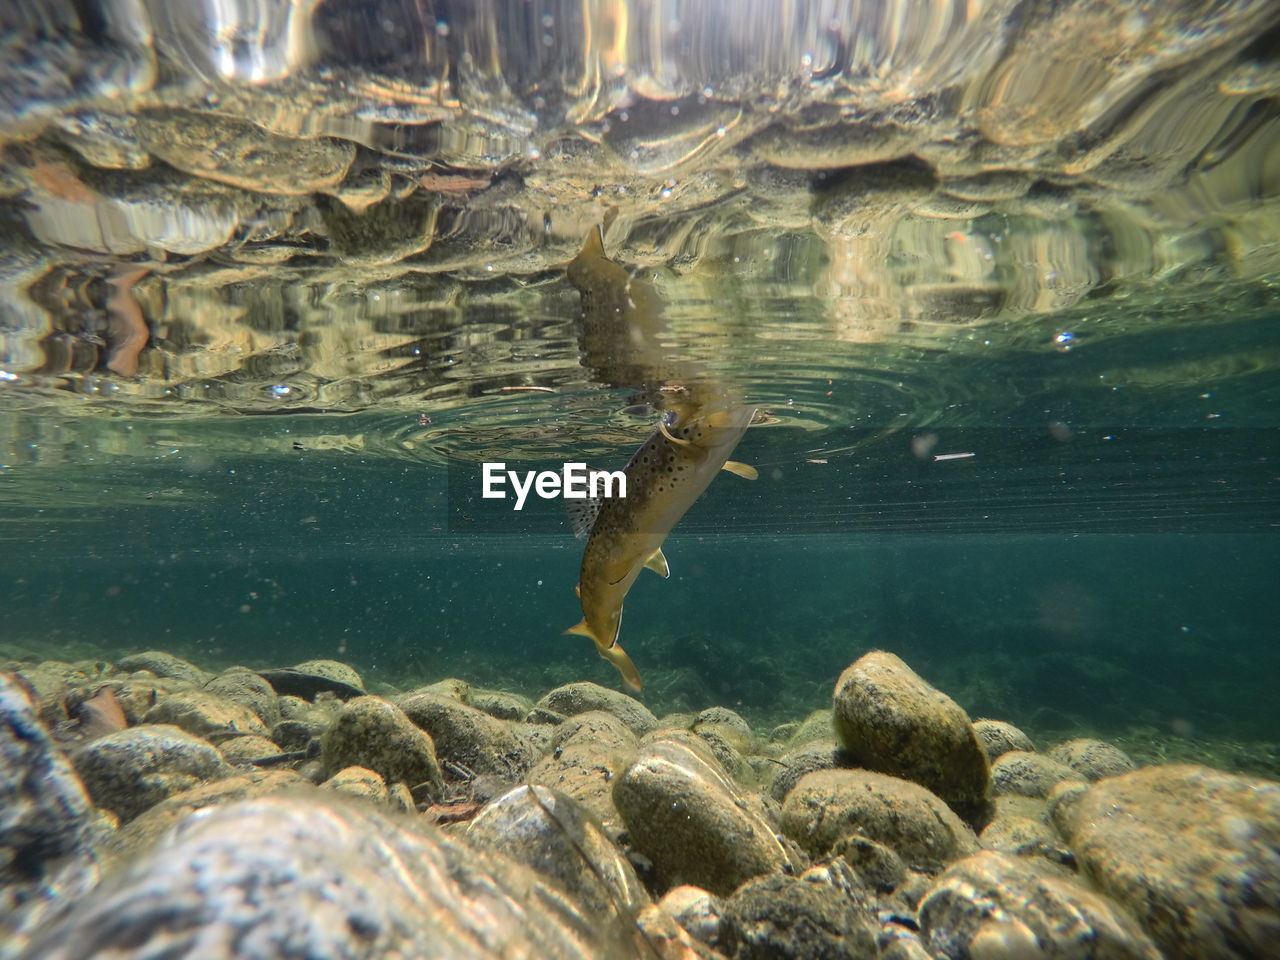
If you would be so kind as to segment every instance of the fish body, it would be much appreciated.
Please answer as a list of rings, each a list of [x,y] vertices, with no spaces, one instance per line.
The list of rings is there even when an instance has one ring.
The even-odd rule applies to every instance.
[[[637,451],[625,468],[627,497],[601,500],[590,531],[581,566],[578,592],[584,619],[568,632],[593,639],[600,654],[618,669],[626,686],[636,690],[642,688],[639,673],[618,642],[624,599],[641,571],[646,566],[667,577],[668,567],[660,548],[670,532],[722,468],[754,478],[754,470],[728,460],[750,423],[754,410],[717,394],[711,398],[677,405],[669,422],[664,421]]]

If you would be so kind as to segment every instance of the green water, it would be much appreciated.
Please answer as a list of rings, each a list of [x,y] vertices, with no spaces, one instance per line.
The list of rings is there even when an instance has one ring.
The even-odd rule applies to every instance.
[[[1276,461],[1280,373],[1222,359],[1273,355],[1280,341],[1267,291],[1252,315],[1183,326],[1166,324],[1062,351],[1049,342],[993,353],[921,351],[900,371],[796,375],[786,398],[773,377],[752,383],[769,421],[750,430],[734,456],[760,468],[755,484],[722,474],[667,541],[671,580],[643,574],[628,599],[621,637],[647,682],[641,698],[659,714],[727,704],[763,726],[795,719],[826,705],[837,673],[868,648],[891,649],[975,715],[1010,720],[1042,738],[1088,733],[1116,740],[1146,759],[1191,757],[1237,768],[1276,773],[1280,538],[1280,475]],[[651,428],[652,418],[624,413],[624,391],[567,390],[484,397],[435,413],[428,429],[410,412],[164,420],[152,417],[68,418],[15,411],[0,489],[5,653],[64,659],[164,648],[202,664],[269,667],[325,656],[352,662],[369,680],[402,688],[448,676],[535,695],[580,678],[616,686],[616,673],[582,640],[559,633],[580,617],[573,591],[583,546],[570,535],[558,502],[531,501],[524,512],[479,497],[478,458],[501,454],[514,469],[543,469],[570,458],[618,468]],[[931,398],[893,417],[888,395]]]

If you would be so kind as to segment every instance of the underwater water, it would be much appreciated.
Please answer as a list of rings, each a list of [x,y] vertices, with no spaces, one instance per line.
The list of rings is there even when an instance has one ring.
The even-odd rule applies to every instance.
[[[0,15],[0,957],[292,957],[303,929],[309,957],[795,957],[1270,957],[1280,931],[1280,97],[1274,4],[836,3],[483,2],[23,3]],[[484,464],[519,472],[626,468],[631,491],[574,529],[563,497],[486,498]],[[814,919],[809,934],[787,930],[789,910]],[[347,918],[326,928],[320,900]]]

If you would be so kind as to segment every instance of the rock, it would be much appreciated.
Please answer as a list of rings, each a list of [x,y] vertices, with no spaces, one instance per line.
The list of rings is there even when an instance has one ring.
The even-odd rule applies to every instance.
[[[255,770],[241,773],[179,792],[153,806],[121,828],[112,839],[110,847],[118,860],[125,862],[154,846],[191,813],[211,807],[275,794],[314,790],[314,785],[293,770]]]
[[[838,741],[858,764],[874,771],[910,780],[937,794],[972,826],[979,828],[991,819],[990,770],[985,752],[965,712],[954,701],[928,684],[893,654],[877,650],[863,656],[840,675],[834,695],[834,721]]]
[[[527,697],[517,694],[494,690],[472,689],[470,705],[499,719],[510,721],[522,721],[532,709],[532,703]]]
[[[951,866],[938,880],[919,906],[919,921],[924,941],[937,957],[964,957],[1018,960],[1025,958],[1080,958],[1090,960],[1161,960],[1161,956],[1145,933],[1129,916],[1105,898],[1064,877],[1049,872],[1039,861],[984,850]]]
[[[1074,868],[1075,858],[1056,833],[1044,820],[1025,817],[997,817],[980,833],[979,842],[986,849],[1017,856],[1038,856],[1058,865]]]
[[[571,796],[589,810],[611,831],[621,823],[612,795],[614,782],[636,755],[637,739],[624,724],[613,715],[602,711],[589,711],[567,720],[557,728],[551,742],[552,751],[535,765],[526,776],[527,783],[546,786]]]
[[[443,790],[443,783],[433,739],[410,720],[399,707],[378,697],[361,696],[347,702],[321,740],[322,747],[321,762],[328,777],[349,766],[361,766],[375,771],[387,781],[404,783],[412,789],[426,783],[428,792],[438,796]]]
[[[1078,781],[1082,782],[1084,778],[1074,770],[1043,755],[1018,751],[1011,751],[1002,755],[992,766],[992,779],[993,793],[997,796],[1018,795],[1036,798],[1046,798],[1057,783]]]
[[[114,812],[124,821],[130,820],[160,801],[205,781],[228,775],[231,771],[216,748],[207,742],[175,726],[163,725],[143,725],[104,736],[85,744],[71,754],[71,761],[96,804]]]
[[[673,917],[685,930],[698,940],[713,947],[719,946],[721,940],[724,903],[720,898],[699,887],[686,884],[672,888],[659,901],[658,906]]]
[[[696,939],[667,913],[653,903],[642,909],[636,917],[635,926],[646,947],[646,956],[668,960],[724,960],[723,956]]]
[[[860,833],[895,850],[910,867],[931,872],[978,849],[977,837],[944,802],[916,783],[864,770],[825,770],[806,774],[789,794],[783,806],[781,824],[783,832],[797,842],[806,853],[816,857],[827,855],[840,840]]]
[[[812,712],[802,721],[794,732],[788,744],[793,748],[810,742],[831,740],[833,733],[833,712],[828,709],[820,709]]]
[[[631,766],[617,779],[613,793],[614,802],[630,834],[632,847],[651,860],[659,891],[688,882],[724,896],[750,878],[781,869],[790,862],[786,850],[763,819],[747,810],[733,782],[687,745],[660,739],[643,747]]]
[[[9,953],[5,944],[18,944],[39,927],[48,913],[68,899],[92,887],[99,878],[98,847],[110,832],[108,823],[93,807],[85,787],[67,759],[37,719],[35,705],[28,693],[11,674],[0,673],[0,956]]]
[[[427,692],[450,698],[464,704],[471,705],[473,693],[471,685],[467,681],[456,678],[446,678],[418,689],[414,692]]]
[[[830,769],[837,767],[837,747],[833,740],[811,741],[791,750],[778,759],[779,766],[777,772],[769,786],[769,795],[779,803],[783,803],[787,795],[805,774],[819,770]]]
[[[270,684],[257,674],[244,668],[233,668],[209,680],[203,689],[226,700],[241,704],[254,712],[268,729],[280,721],[281,715],[278,696]]]
[[[1091,782],[1131,772],[1137,768],[1133,760],[1119,748],[1100,740],[1081,738],[1060,743],[1049,750],[1047,755],[1052,759],[1069,767]]]
[[[283,750],[292,752],[308,749],[310,743],[317,736],[317,732],[301,721],[291,720],[282,720],[271,730],[271,739]]]
[[[295,696],[305,700],[312,700],[321,693],[330,693],[344,701],[365,694],[365,687],[359,674],[352,668],[337,661],[325,660],[312,660],[294,667],[259,671],[259,676],[268,681],[279,696]]]
[[[143,722],[147,724],[169,724],[180,728],[196,736],[211,740],[223,739],[248,734],[264,736],[270,731],[253,710],[241,704],[224,698],[206,690],[188,690],[173,694],[162,699],[144,715]]]
[[[734,745],[734,742],[721,735],[720,729],[713,725],[703,724],[694,735],[705,744],[720,765],[737,781],[744,782],[751,780],[753,774],[751,766]],[[741,742],[740,738],[735,735],[733,740]],[[672,731],[678,734],[685,731]]]
[[[994,762],[1005,753],[1012,751],[1035,752],[1034,744],[1026,734],[1014,725],[1002,721],[986,719],[980,719],[973,722],[973,728],[983,746],[989,761]]]
[[[436,746],[437,754],[444,765],[460,765],[465,770],[462,775],[494,776],[509,783],[518,781],[533,764],[535,758],[526,744],[507,723],[445,695],[419,690],[404,695],[395,701],[414,724],[430,734]]]
[[[1076,800],[1068,816],[1054,818],[1069,828],[1068,840],[1083,869],[1100,888],[1132,910],[1170,960],[1219,960],[1274,957],[1280,932],[1280,784],[1191,765],[1164,765],[1144,768],[1096,783]]]
[[[750,726],[745,719],[730,709],[722,707],[711,707],[700,712],[696,717],[693,724],[694,732],[702,733],[702,728],[710,727],[732,744],[739,751],[746,751],[752,742],[753,734]]]
[[[562,723],[566,719],[565,715],[551,710],[534,706],[524,718],[524,723],[535,725],[548,725],[553,726]]]
[[[834,868],[812,870],[800,878],[777,874],[755,878],[742,885],[726,902],[723,921],[723,949],[735,960],[824,960],[835,957],[876,957],[876,936],[880,926],[869,898],[851,873]],[[830,879],[833,872],[839,881]]]
[[[327,789],[350,796],[358,797],[380,803],[385,803],[387,799],[387,783],[378,773],[364,767],[350,766],[339,771],[320,784],[321,789]]]
[[[901,885],[907,875],[907,870],[900,856],[890,847],[869,838],[860,832],[841,837],[832,847],[831,854],[838,856],[856,872],[868,889],[881,894],[888,894]]]
[[[412,957],[418,960],[497,960],[502,957],[552,957],[567,960],[631,960],[640,956],[630,925],[610,912],[591,916],[533,871],[496,854],[478,851],[426,826],[386,814],[367,804],[322,804],[298,795],[238,802],[186,820],[169,841],[141,857],[42,929],[22,955],[23,960],[70,960],[92,956],[193,957],[210,960],[299,956],[367,960],[383,957]]]
[[[631,697],[591,682],[576,682],[553,689],[538,701],[536,708],[547,709],[566,716],[570,716],[593,710],[602,710],[612,714],[624,722],[636,736],[641,736],[655,729],[657,725],[656,717],[643,704]]]
[[[617,849],[595,819],[571,797],[542,786],[520,786],[486,805],[467,827],[466,838],[475,848],[506,854],[551,879],[568,892],[587,913],[604,915],[618,912],[632,917],[650,901],[630,862]]]
[[[231,763],[255,760],[281,754],[282,748],[271,740],[257,735],[247,735],[226,740],[219,744],[219,749],[225,759]]]
[[[129,673],[146,670],[158,677],[178,679],[192,684],[202,684],[206,678],[206,674],[193,664],[174,655],[161,651],[148,651],[130,655],[117,661],[117,668],[123,672]]]

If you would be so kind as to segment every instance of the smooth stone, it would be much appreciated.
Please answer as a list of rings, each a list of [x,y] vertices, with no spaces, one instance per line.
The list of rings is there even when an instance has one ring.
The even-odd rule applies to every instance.
[[[175,726],[146,724],[103,736],[85,744],[71,754],[71,761],[96,804],[115,813],[124,821],[130,820],[162,800],[206,781],[228,775],[230,771],[221,754],[213,745]]]
[[[632,866],[585,807],[567,795],[542,786],[521,786],[486,804],[469,825],[465,838],[478,849],[503,853],[557,882],[588,913],[633,915],[651,902]]]
[[[244,735],[266,735],[270,730],[252,709],[241,704],[203,689],[178,692],[162,699],[144,715],[143,722],[149,724],[169,724],[180,728],[196,736],[211,740]]]
[[[851,871],[822,867],[799,877],[776,874],[754,878],[737,889],[725,902],[722,937],[725,951],[736,960],[824,960],[836,957],[876,957],[876,940],[880,926],[871,899]]]
[[[459,765],[475,776],[493,776],[508,782],[518,782],[533,764],[535,757],[524,740],[519,737],[508,723],[445,695],[421,690],[400,696],[395,702],[415,725],[429,733],[436,747],[437,755],[443,765]]]
[[[613,800],[628,830],[633,848],[652,861],[657,889],[663,891],[681,884],[692,884],[726,896],[749,878],[783,869],[790,862],[787,852],[763,818],[748,810],[732,780],[687,745],[661,739],[643,747],[630,767],[615,781]]]
[[[646,957],[662,958],[662,960],[724,960],[723,955],[696,939],[665,911],[660,909],[656,904],[649,904],[640,911],[635,920],[636,931],[646,944]]]
[[[829,709],[820,709],[812,712],[800,723],[791,737],[788,746],[794,748],[815,741],[830,741],[833,736],[833,711]]]
[[[342,958],[413,957],[417,960],[495,960],[500,957],[545,957],[560,960],[636,960],[643,955],[633,940],[633,926],[614,913],[588,914],[562,891],[526,867],[493,853],[479,851],[434,829],[367,804],[322,802],[299,795],[242,801],[185,820],[167,842],[147,852],[40,930],[21,960],[72,960],[85,957],[198,957],[202,960],[297,957]]]
[[[951,861],[980,849],[975,835],[941,799],[916,783],[866,770],[822,770],[805,775],[787,797],[782,810],[782,830],[812,856],[826,855],[844,838],[860,834],[892,848],[912,868],[932,873]]]
[[[1014,725],[1003,721],[983,719],[973,721],[973,728],[983,746],[989,761],[994,763],[1000,756],[1011,751],[1035,752],[1034,744],[1026,734]]]
[[[997,817],[978,835],[982,848],[1017,856],[1038,856],[1058,865],[1074,868],[1075,864],[1074,856],[1058,835],[1043,819],[1014,816]]]
[[[1095,783],[1075,801],[1067,815],[1054,818],[1068,828],[1068,840],[1085,873],[1105,891],[1135,914],[1170,960],[1232,960],[1274,958],[1280,930],[1280,783],[1226,773],[1196,765],[1164,765],[1149,767]]]
[[[365,685],[361,674],[353,667],[340,661],[324,658],[308,660],[294,665],[294,669],[304,673],[322,677],[359,689],[363,689]]]
[[[991,775],[986,753],[965,711],[949,697],[929,685],[896,656],[883,650],[866,654],[840,674],[832,703],[837,740],[859,766],[919,783],[943,800],[974,828],[984,826],[991,816]]]
[[[742,750],[753,741],[752,729],[747,721],[734,711],[724,707],[715,706],[704,710],[697,714],[692,725],[695,732],[699,732],[701,726],[710,726],[727,739],[739,750]]]
[[[1093,782],[1109,777],[1117,776],[1134,771],[1138,767],[1129,756],[1117,747],[1104,741],[1086,738],[1077,738],[1059,744],[1051,748],[1046,754],[1052,759],[1069,767],[1079,773],[1087,780]]]
[[[602,711],[590,711],[566,720],[557,728],[551,740],[551,750],[526,774],[526,783],[549,787],[571,796],[595,815],[610,830],[622,822],[613,801],[613,784],[630,763],[637,751],[637,740],[628,728],[613,715]]]
[[[399,707],[379,697],[361,696],[347,702],[321,739],[322,748],[321,763],[328,777],[349,766],[361,766],[375,771],[388,782],[401,782],[413,789],[425,783],[429,792],[438,795],[443,792],[443,783],[433,739],[416,725]]]
[[[370,769],[358,766],[350,766],[340,770],[321,783],[320,788],[381,803],[387,801],[387,783],[381,775]]]
[[[118,660],[116,664],[117,668],[123,672],[130,673],[147,670],[156,676],[181,680],[194,684],[204,683],[207,674],[190,662],[166,652],[153,650],[130,655]]]
[[[1162,960],[1161,955],[1138,924],[1110,900],[1049,869],[1041,861],[985,850],[950,866],[920,903],[919,921],[924,941],[936,956],[981,958],[987,960],[1023,960],[1027,958],[1087,958],[1091,960]]]
[[[226,740],[219,744],[219,750],[228,762],[244,762],[279,755],[283,752],[280,746],[268,738],[257,735],[246,735]]]
[[[838,748],[833,740],[808,742],[783,754],[778,760],[777,772],[768,787],[769,795],[779,803],[784,803],[787,796],[804,775],[818,770],[833,769],[838,765],[837,760]]]
[[[470,705],[501,720],[520,721],[524,719],[532,708],[532,700],[521,695],[494,690],[472,689]]]
[[[204,685],[203,689],[224,699],[238,703],[252,710],[268,728],[279,722],[281,716],[278,696],[270,684],[257,674],[244,668],[233,668],[215,677]]]
[[[641,736],[657,728],[657,718],[642,703],[627,695],[591,682],[582,681],[557,687],[542,697],[535,706],[569,716],[593,710],[602,710],[612,714],[624,722],[636,736]]]
[[[121,828],[112,839],[110,847],[117,859],[126,861],[153,846],[168,835],[173,828],[191,814],[207,808],[270,795],[313,790],[315,786],[296,771],[277,769],[245,771],[229,777],[198,785],[174,794],[151,807]]]
[[[1077,782],[1085,779],[1074,770],[1043,755],[1019,751],[1011,751],[1002,755],[992,766],[992,777],[993,793],[997,796],[1018,795],[1036,798],[1046,798],[1057,783],[1064,782]]]
[[[441,695],[458,701],[464,704],[471,705],[473,690],[471,686],[467,681],[457,678],[446,678],[420,688],[412,692],[426,692]]]

